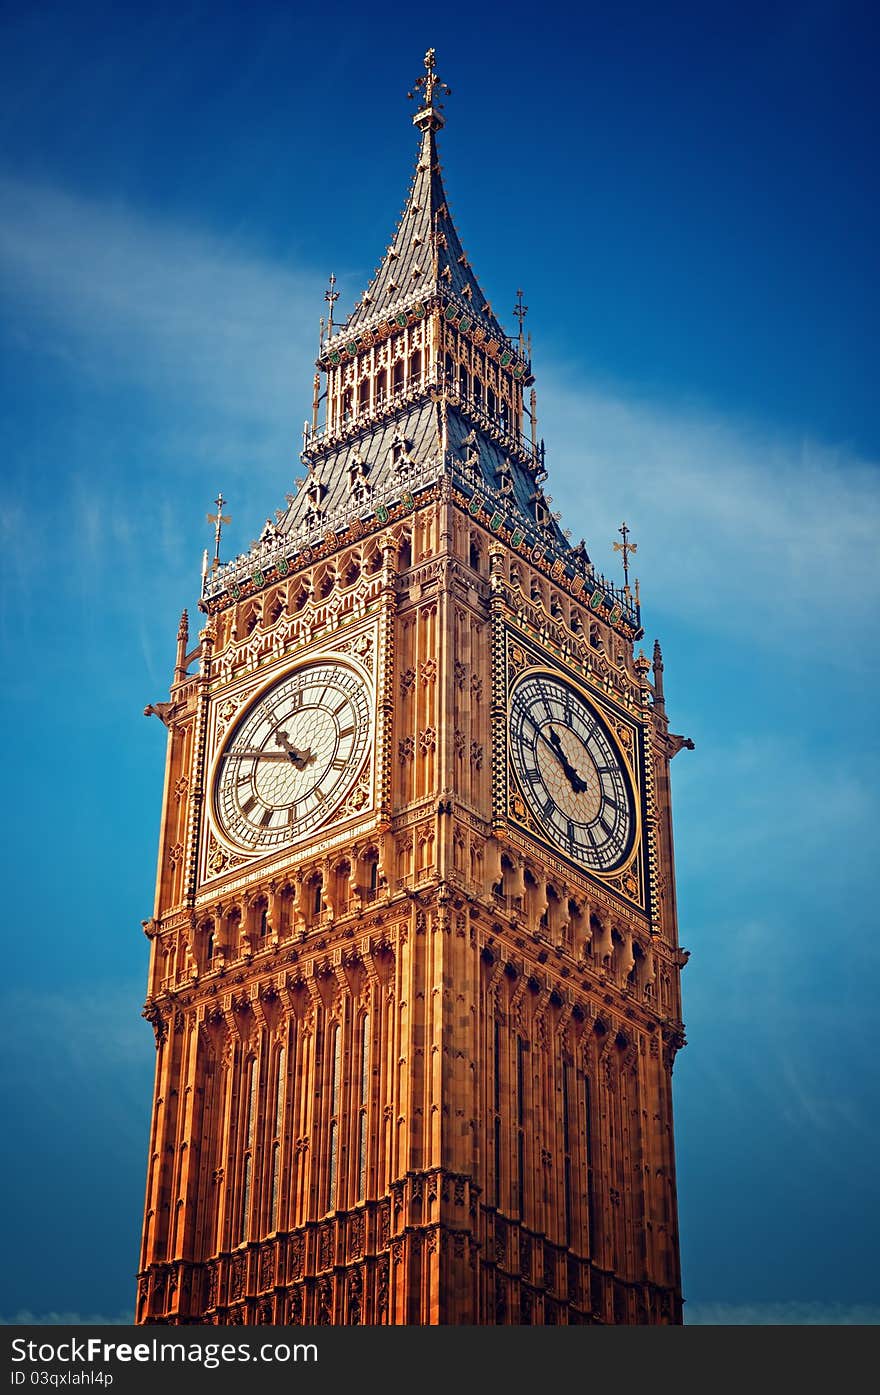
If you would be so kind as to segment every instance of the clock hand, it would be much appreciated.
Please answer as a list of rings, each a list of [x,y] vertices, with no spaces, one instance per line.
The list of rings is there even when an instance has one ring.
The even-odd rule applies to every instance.
[[[267,751],[260,748],[249,748],[233,752],[236,757],[258,759],[279,762],[290,762],[292,758],[288,752],[283,750],[279,751]]]
[[[557,731],[551,727],[549,738],[544,737],[550,746],[560,763],[564,773],[575,793],[582,793],[588,789],[588,785],[571,764],[562,746],[561,739]],[[543,736],[543,732],[539,733]]]
[[[316,756],[309,747],[304,750],[297,749],[291,742],[287,733],[280,729],[275,734],[275,743],[286,752],[287,756],[297,769],[301,771],[316,760]]]

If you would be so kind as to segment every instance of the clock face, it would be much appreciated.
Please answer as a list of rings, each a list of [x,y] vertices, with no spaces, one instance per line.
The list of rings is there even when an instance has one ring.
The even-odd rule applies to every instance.
[[[362,768],[371,737],[370,705],[365,684],[351,669],[329,662],[319,662],[297,669],[265,692],[240,718],[219,759],[214,786],[214,809],[220,829],[232,843],[248,851],[269,851],[296,841],[326,821],[350,792]]]
[[[594,708],[572,687],[551,675],[537,674],[525,677],[514,689],[511,702],[511,753],[516,776],[528,806],[547,837],[574,861],[594,871],[609,872],[620,866],[631,852],[635,835],[634,799],[620,752]]]

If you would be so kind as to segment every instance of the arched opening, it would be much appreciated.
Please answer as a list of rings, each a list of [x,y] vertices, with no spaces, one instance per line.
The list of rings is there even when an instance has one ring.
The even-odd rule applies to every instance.
[[[365,1201],[367,1192],[367,1156],[370,1071],[370,1014],[364,1011],[360,1021],[360,1042],[358,1131],[356,1175],[357,1181],[357,1201]]]
[[[242,1137],[244,1148],[242,1167],[241,1200],[240,1206],[238,1242],[243,1243],[249,1239],[250,1219],[256,1125],[257,1081],[256,1058],[249,1057],[245,1066],[242,1092],[244,1107]]]
[[[230,913],[227,922],[227,940],[233,955],[241,954],[241,920],[239,908],[234,908]]]
[[[320,922],[324,912],[323,879],[321,873],[316,873],[307,882],[305,888],[306,895],[304,908],[308,925],[314,925]]]
[[[470,850],[470,874],[472,882],[481,887],[483,886],[483,857],[481,849],[472,842]]]
[[[267,600],[264,607],[264,623],[267,627],[275,624],[278,620],[283,612],[284,604],[280,590],[276,590]]]
[[[360,857],[358,869],[358,888],[363,900],[368,901],[374,901],[378,893],[379,881],[379,857],[377,849],[370,847]]]
[[[526,868],[524,875],[525,905],[526,914],[530,925],[534,928],[539,928],[542,922],[547,900],[541,894],[538,882],[532,872]]]
[[[255,928],[257,936],[260,940],[265,940],[268,933],[268,904],[266,900],[262,899],[255,905]]]
[[[349,903],[351,875],[351,866],[348,859],[344,859],[335,865],[332,875],[329,902],[335,916],[343,915],[348,911]]]
[[[212,968],[217,950],[214,922],[208,919],[200,926],[203,948],[203,957],[205,972]]]
[[[360,575],[360,564],[357,557],[351,557],[346,564],[341,579],[341,585],[345,588],[351,587],[358,579]]]
[[[340,1028],[338,1023],[332,1023],[329,1034],[328,1066],[329,1088],[328,1102],[329,1164],[327,1178],[327,1194],[325,1200],[325,1210],[329,1212],[337,1207],[338,1153],[341,1070]]]

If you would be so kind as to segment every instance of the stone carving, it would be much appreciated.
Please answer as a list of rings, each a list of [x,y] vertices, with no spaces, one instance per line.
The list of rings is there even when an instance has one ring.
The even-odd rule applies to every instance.
[[[230,1295],[233,1300],[239,1299],[243,1294],[246,1280],[247,1260],[247,1255],[243,1253],[233,1256],[230,1284]]]

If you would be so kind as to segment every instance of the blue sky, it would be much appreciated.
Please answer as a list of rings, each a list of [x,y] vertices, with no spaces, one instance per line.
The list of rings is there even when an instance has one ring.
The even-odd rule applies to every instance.
[[[3,577],[0,610],[6,740],[3,1110],[21,1147],[3,1149],[6,1265],[0,1277],[0,1314],[111,1316],[131,1312],[152,1086],[152,1030],[140,1020],[164,761],[164,730],[140,711],[167,693],[180,608],[195,609],[206,512],[221,485],[233,516],[228,549],[244,549],[293,484],[327,274],[334,270],[349,309],[387,244],[407,188],[416,146],[405,99],[429,43],[452,90],[441,150],[451,208],[482,285],[510,328],[516,288],[525,289],[554,506],[607,572],[621,519],[633,527],[648,641],[662,639],[671,725],[697,742],[672,766],[688,1044],[675,1071],[684,1286],[691,1321],[880,1321],[876,1180],[879,1116],[871,1027],[878,962],[875,888],[878,751],[876,725],[880,400],[876,390],[878,108],[873,7],[845,3],[544,7],[445,4],[430,22],[405,6],[335,8],[332,17],[288,3],[4,6],[0,66],[0,357]]]

